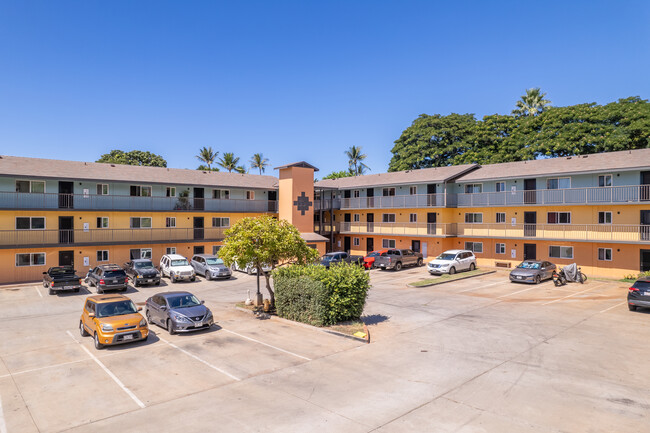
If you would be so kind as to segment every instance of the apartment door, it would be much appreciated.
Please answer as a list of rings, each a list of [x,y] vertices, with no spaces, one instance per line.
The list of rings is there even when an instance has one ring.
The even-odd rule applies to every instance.
[[[436,234],[436,230],[437,214],[434,212],[430,212],[432,213],[427,213],[427,234],[431,235],[435,235]]]
[[[524,212],[524,236],[530,236],[532,237],[536,236],[536,212]]]
[[[524,260],[537,260],[536,251],[536,244],[524,244]]]
[[[650,250],[646,249],[642,249],[641,251],[640,249],[640,271],[644,272],[649,271],[650,271]]]
[[[650,171],[641,172],[640,187],[640,200],[645,201],[650,201]]]
[[[367,240],[367,246],[366,248],[367,252],[375,251],[374,250],[374,238],[370,237],[368,237]]]
[[[435,194],[437,189],[436,184],[428,184],[427,187],[427,206],[436,206],[436,198]]]
[[[59,181],[59,185],[58,206],[60,208],[73,208],[73,192],[74,184],[73,182]]]
[[[193,192],[194,200],[194,209],[197,210],[204,210],[204,188],[194,188]]]
[[[374,232],[374,214],[372,213],[368,213],[367,216],[367,232],[371,233]]]
[[[204,217],[194,217],[193,222],[193,238],[196,240],[200,240],[204,239]]]
[[[536,179],[524,179],[524,204],[536,204]]]
[[[344,239],[344,251],[348,253],[350,252],[351,246],[351,239],[349,236],[345,236]]]
[[[366,192],[367,198],[367,208],[374,208],[374,188],[368,188]]]
[[[344,224],[342,228],[342,231],[350,231],[351,229],[351,214],[349,213],[345,213],[344,216]]]
[[[276,212],[278,211],[277,204],[277,191],[269,191],[268,194],[268,208],[267,208],[269,212]]]
[[[74,217],[70,216],[59,216],[59,243],[64,244],[70,244],[74,243]]]
[[[73,266],[74,268],[74,251],[70,250],[65,250],[67,251],[59,251],[59,266]]]
[[[193,249],[193,254],[204,254],[204,246],[194,246]]]
[[[640,236],[641,240],[646,241],[650,240],[650,210],[640,210]]]
[[[421,252],[421,244],[419,240],[412,240],[412,245],[411,250],[417,253]]]

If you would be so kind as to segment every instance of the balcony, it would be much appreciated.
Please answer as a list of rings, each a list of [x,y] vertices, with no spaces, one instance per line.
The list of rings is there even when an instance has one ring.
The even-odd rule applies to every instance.
[[[140,229],[98,229],[84,230],[80,229],[70,230],[6,230],[0,231],[0,248],[11,248],[19,246],[30,246],[39,247],[68,245],[72,246],[94,244],[100,245],[111,244],[128,244],[200,241],[220,241],[224,239],[224,233],[227,228],[162,228]]]
[[[630,204],[650,202],[650,185],[636,185],[632,186],[598,187],[540,190],[523,190],[500,192],[470,193],[463,193],[457,194],[457,207],[517,206],[522,205],[556,205],[601,204]]]
[[[385,223],[351,222],[336,223],[336,230],[342,234],[386,235],[407,236],[417,236],[440,237],[455,236],[456,228],[456,223]]]
[[[650,243],[650,225],[577,224],[518,224],[514,225],[504,224],[472,224],[458,223],[456,229],[456,234],[460,237],[540,239],[576,241],[603,242],[619,242],[632,243],[637,242]]]
[[[242,212],[277,213],[277,201],[229,199],[168,197],[152,197],[109,195],[77,194],[0,192],[0,209],[53,209],[100,210],[135,211],[197,211],[220,212]]]
[[[321,210],[326,211],[330,209],[336,209],[334,210],[340,209],[341,205],[341,199],[314,199],[314,210],[319,211]]]
[[[447,195],[443,193],[439,194],[425,194],[403,195],[368,197],[352,198],[342,198],[340,209],[387,209],[402,208],[406,209],[415,208],[444,207],[447,203]]]

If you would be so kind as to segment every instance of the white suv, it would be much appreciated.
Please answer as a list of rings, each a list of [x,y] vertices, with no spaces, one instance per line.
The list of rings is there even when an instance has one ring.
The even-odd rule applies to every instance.
[[[177,254],[166,254],[161,257],[160,266],[161,277],[168,276],[173,284],[179,280],[186,280],[195,281],[196,275],[194,270],[185,257]]]
[[[461,270],[472,270],[476,269],[476,258],[471,250],[450,250],[444,252],[435,259],[429,262],[427,268],[428,272],[432,274],[439,274],[448,273],[452,275]]]

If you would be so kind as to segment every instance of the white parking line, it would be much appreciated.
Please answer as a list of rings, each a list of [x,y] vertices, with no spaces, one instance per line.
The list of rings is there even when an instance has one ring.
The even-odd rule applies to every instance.
[[[483,289],[485,288],[494,286],[500,284],[504,284],[504,281],[499,281],[497,282],[481,286],[479,286],[464,290],[456,292],[454,293],[462,293],[470,291]]]
[[[7,433],[6,423],[5,422],[4,415],[1,397],[0,400],[0,433]]]
[[[141,409],[147,407],[136,397],[134,393],[125,386],[105,365],[93,354],[84,346],[78,341],[74,337],[70,331],[66,331],[67,334],[89,355],[91,359],[95,361],[122,389],[126,393],[127,393]]]
[[[572,294],[561,298],[556,299],[552,301],[547,302],[541,305],[546,305],[561,301],[565,299],[570,298],[577,295],[593,290],[594,290],[601,287],[595,287],[588,289],[578,292]]]
[[[531,290],[538,288],[537,284],[536,286],[535,284],[534,286],[524,289],[514,292],[507,294],[502,295],[498,297],[497,298],[497,299],[513,295],[517,294]]]
[[[40,297],[43,298],[43,296],[38,287],[35,286],[35,288]]]
[[[208,362],[189,352],[162,338],[162,337],[158,336],[159,339],[170,346],[178,350],[196,360],[217,371],[233,379],[233,380],[240,381],[241,379],[215,366]]]
[[[240,337],[266,346],[274,349],[302,359],[304,359],[308,361],[311,361],[311,359],[307,357],[282,349],[277,347],[249,337],[243,335],[236,332],[232,331],[222,328],[223,331],[236,335]]]
[[[617,307],[623,305],[627,303],[627,301],[626,301],[619,303],[608,308],[600,311],[599,313],[604,313]]]

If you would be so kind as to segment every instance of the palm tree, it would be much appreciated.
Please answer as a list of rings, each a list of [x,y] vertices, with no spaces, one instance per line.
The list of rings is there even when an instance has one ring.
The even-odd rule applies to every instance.
[[[351,173],[355,176],[362,175],[365,170],[370,170],[370,168],[362,162],[367,156],[367,155],[361,153],[361,147],[352,146],[349,150],[345,151],[345,153],[349,160],[349,165]]]
[[[207,164],[208,170],[211,170],[211,165],[215,160],[220,152],[214,152],[211,147],[203,147],[200,151],[199,155],[196,156],[199,160]]]
[[[248,171],[245,166],[241,165],[243,166],[238,166],[234,169],[237,173],[246,174],[248,173]]]
[[[541,92],[540,88],[532,88],[526,90],[526,95],[523,95],[520,100],[516,102],[516,109],[512,111],[512,114],[523,116],[533,116],[543,112],[546,108],[546,106],[551,104],[551,101],[543,98],[547,95]]]
[[[234,156],[234,154],[230,152],[227,152],[222,155],[224,156],[219,158],[218,165],[231,172],[237,168],[237,164],[240,158]]]
[[[265,171],[265,167],[268,166],[268,159],[263,157],[263,154],[259,153],[255,153],[250,161],[251,164],[251,168],[258,168],[260,173],[260,175]]]

